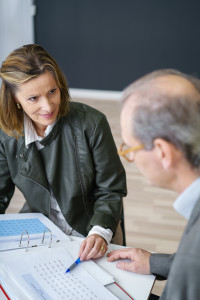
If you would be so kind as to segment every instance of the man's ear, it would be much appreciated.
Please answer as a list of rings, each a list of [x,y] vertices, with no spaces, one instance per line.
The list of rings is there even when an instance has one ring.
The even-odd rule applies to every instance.
[[[155,152],[162,165],[164,169],[169,169],[174,163],[175,158],[174,155],[175,146],[171,143],[163,139],[159,138],[158,138],[154,140],[154,144]]]

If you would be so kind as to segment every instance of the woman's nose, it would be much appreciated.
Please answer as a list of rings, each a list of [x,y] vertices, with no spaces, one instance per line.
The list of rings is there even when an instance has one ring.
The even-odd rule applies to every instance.
[[[41,108],[45,110],[50,111],[51,109],[51,103],[49,99],[47,98],[49,97],[42,97],[41,100]]]

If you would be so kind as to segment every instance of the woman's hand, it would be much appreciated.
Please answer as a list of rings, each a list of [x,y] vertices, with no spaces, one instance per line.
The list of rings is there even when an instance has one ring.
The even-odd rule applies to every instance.
[[[132,261],[130,262],[118,262],[116,266],[121,269],[141,274],[151,274],[150,271],[150,265],[149,260],[151,253],[146,251],[142,249],[133,248],[130,248],[126,249],[116,250],[107,254],[108,260],[108,261],[112,262],[119,259],[129,259]]]
[[[82,242],[79,252],[79,256],[81,260],[81,261],[86,260],[88,260],[92,258],[99,258],[103,256],[108,249],[107,245],[104,239],[104,238],[97,234],[93,234],[89,236]]]

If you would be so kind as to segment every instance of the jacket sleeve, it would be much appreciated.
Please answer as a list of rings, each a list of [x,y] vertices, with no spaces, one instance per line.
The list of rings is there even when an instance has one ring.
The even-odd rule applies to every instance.
[[[11,178],[9,169],[5,153],[4,154],[4,149],[2,144],[0,144],[0,212],[1,214],[5,213],[6,210],[8,206],[13,195],[15,186],[13,183]]]
[[[190,253],[179,253],[177,254],[170,271],[170,275],[169,276],[163,292],[162,299],[179,300],[186,300],[190,299],[195,300],[199,300],[200,290],[199,277],[200,279],[200,270],[199,253],[192,252]],[[191,249],[193,246],[191,244]]]
[[[156,276],[156,279],[161,280],[166,280],[168,276],[171,265],[175,256],[175,252],[174,254],[162,254],[152,253],[150,257],[150,270],[152,274]]]
[[[119,158],[109,125],[105,116],[103,114],[99,119],[93,132],[93,136],[90,140],[93,153],[93,158],[96,176],[95,175],[94,201],[95,201],[94,208],[94,213],[90,221],[89,228],[95,225],[99,225],[105,228],[110,228],[115,235],[116,228],[121,216],[122,210],[122,197],[126,196],[126,180],[125,171]]]

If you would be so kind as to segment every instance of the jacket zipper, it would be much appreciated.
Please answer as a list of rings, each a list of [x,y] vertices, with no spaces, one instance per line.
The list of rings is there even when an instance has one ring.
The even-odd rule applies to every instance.
[[[77,165],[78,173],[81,187],[83,199],[84,206],[87,216],[90,217],[90,215],[87,210],[85,199],[85,195],[83,185],[81,174],[80,169],[78,157],[77,145],[76,141],[76,137],[74,136],[75,152],[76,161]]]

